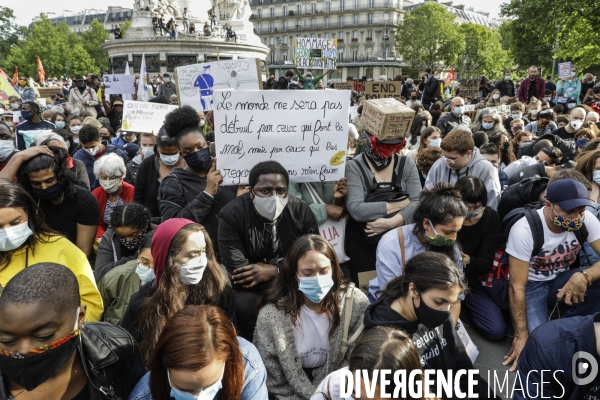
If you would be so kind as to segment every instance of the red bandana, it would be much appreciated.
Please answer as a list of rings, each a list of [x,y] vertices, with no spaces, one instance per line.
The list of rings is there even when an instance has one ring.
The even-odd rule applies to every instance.
[[[396,144],[385,144],[379,141],[375,136],[371,136],[370,139],[372,151],[376,156],[383,159],[387,159],[402,149],[405,143],[405,138],[400,143]]]

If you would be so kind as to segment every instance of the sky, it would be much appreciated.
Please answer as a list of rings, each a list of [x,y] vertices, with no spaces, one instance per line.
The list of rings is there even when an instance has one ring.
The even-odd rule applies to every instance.
[[[64,10],[68,10],[77,13],[82,11],[87,8],[89,9],[94,8],[98,10],[106,10],[109,5],[114,6],[133,7],[133,0],[123,0],[119,1],[115,0],[54,0],[50,2],[43,2],[39,0],[20,0],[7,3],[7,6],[13,9],[16,19],[17,24],[28,26],[34,17],[39,15],[40,12],[49,13],[53,12],[57,15],[48,14],[51,17],[62,15]],[[507,0],[488,0],[484,1],[478,0],[456,0],[453,5],[464,4],[467,8],[471,6],[477,11],[489,12],[491,17],[497,17],[499,13],[501,4]],[[65,13],[67,16],[71,13]],[[415,3],[421,2],[417,0]]]

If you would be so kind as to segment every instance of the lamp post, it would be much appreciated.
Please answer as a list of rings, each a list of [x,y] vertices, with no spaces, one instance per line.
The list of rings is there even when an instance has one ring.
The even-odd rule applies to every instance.
[[[69,75],[68,77],[68,63],[66,62],[65,61],[64,65],[66,77],[68,80]]]
[[[552,49],[553,51],[553,62],[552,69],[551,80],[554,81],[554,73],[555,69],[556,57],[554,53],[558,50],[559,43],[558,40],[558,35],[560,31],[560,25],[557,25],[557,39],[555,44]]]

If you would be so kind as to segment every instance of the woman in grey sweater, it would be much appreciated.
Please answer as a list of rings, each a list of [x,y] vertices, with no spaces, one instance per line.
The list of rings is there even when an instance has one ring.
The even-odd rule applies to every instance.
[[[324,238],[318,235],[307,235],[297,239],[287,255],[283,265],[272,286],[266,293],[261,304],[253,340],[267,369],[267,386],[270,394],[279,400],[310,399],[320,382],[330,373],[347,365],[353,342],[361,335],[363,315],[369,303],[365,295],[358,289],[343,282],[340,267],[334,250]],[[342,346],[344,333],[352,340],[346,342],[350,346]],[[348,330],[344,332],[345,318],[349,318]]]
[[[418,205],[421,186],[418,171],[413,160],[396,154],[404,145],[406,139],[396,139],[380,141],[373,136],[371,140],[371,147],[347,164],[346,170],[347,184],[346,207],[350,217],[346,226],[345,241],[345,251],[350,260],[348,264],[352,281],[358,284],[358,273],[375,270],[377,245],[381,237],[388,231],[412,222],[412,216]],[[381,193],[389,190],[389,198],[396,197],[399,190],[408,196],[403,201],[373,201],[372,196],[375,192]],[[398,190],[394,194],[390,189],[394,187]]]

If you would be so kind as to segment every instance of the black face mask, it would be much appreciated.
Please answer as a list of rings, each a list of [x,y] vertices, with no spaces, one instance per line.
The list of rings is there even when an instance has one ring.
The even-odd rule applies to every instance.
[[[77,348],[80,338],[78,330],[69,335],[50,344],[48,350],[36,350],[36,354],[29,353],[25,355],[18,353],[11,353],[6,351],[0,352],[0,370],[2,374],[29,391],[34,389],[56,374],[59,370],[63,368],[68,361],[73,355]]]
[[[59,184],[55,184],[55,185],[49,187],[45,189],[42,189],[32,188],[33,194],[37,197],[41,199],[48,200],[53,200],[57,198],[62,193],[62,189]]]
[[[209,169],[212,163],[212,157],[210,153],[210,149],[211,148],[207,147],[196,152],[185,155],[184,158],[185,161],[188,166],[195,171],[204,171]]]
[[[411,100],[416,100],[417,98],[417,96],[411,96]]]
[[[420,301],[420,306],[416,307],[414,303],[414,298],[412,299],[415,312],[417,318],[419,322],[425,326],[430,329],[434,329],[439,326],[443,324],[447,319],[451,317],[450,311],[441,311],[430,308],[423,300],[422,296],[419,293]]]

